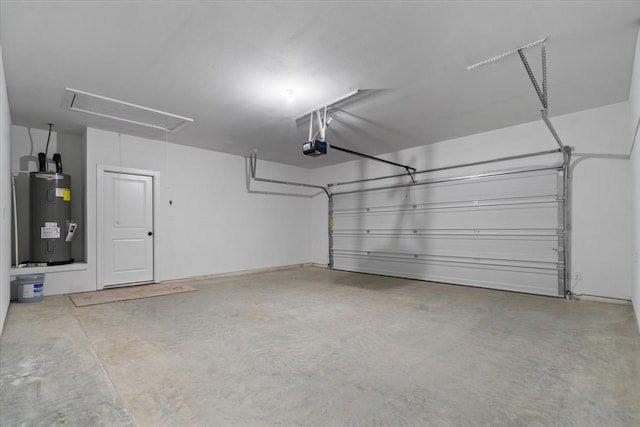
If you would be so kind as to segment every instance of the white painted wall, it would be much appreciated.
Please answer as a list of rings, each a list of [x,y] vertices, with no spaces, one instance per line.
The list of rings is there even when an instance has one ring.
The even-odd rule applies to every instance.
[[[632,298],[639,329],[640,330],[640,250],[640,142],[638,142],[639,137],[640,119],[640,34],[639,34],[636,46],[634,65],[629,100],[631,108],[630,133],[633,143],[633,147],[631,155],[632,181],[633,222],[632,226],[633,234],[633,247],[632,256],[633,260],[632,269],[633,278]]]
[[[630,147],[628,132],[630,105],[625,102],[600,108],[552,118],[554,124],[564,143],[575,147],[573,194],[573,271],[582,273],[582,280],[573,280],[572,287],[575,293],[625,299],[631,298],[631,237],[629,231],[631,220],[630,184],[631,168],[627,157]],[[388,154],[388,159],[415,167],[419,170],[558,148],[542,120]],[[319,183],[323,183],[401,173],[401,169],[366,160],[351,162],[314,171],[314,179]],[[314,263],[328,263],[326,228],[320,226],[326,223],[326,205],[320,200],[313,200],[314,244],[312,250]],[[506,169],[526,164],[549,164],[559,159],[559,155],[531,160],[520,160],[496,165],[478,166],[455,171],[440,172],[437,176],[475,173],[498,168]],[[333,187],[337,191],[346,187]]]
[[[11,228],[11,184],[10,161],[10,141],[11,119],[8,101],[1,46],[0,48],[0,334],[3,327],[9,305],[10,295],[11,240],[10,238]]]
[[[245,158],[188,147],[91,129],[87,130],[87,189],[95,187],[96,165],[100,164],[159,171],[161,175],[161,194],[159,218],[156,235],[159,240],[160,280],[165,280],[310,262],[309,235],[305,222],[309,210],[309,199],[246,193]],[[281,179],[302,180],[305,174],[303,169],[260,161],[259,171]],[[93,218],[95,192],[89,191],[89,217]],[[88,231],[93,234],[91,224]]]
[[[160,193],[158,221],[154,229],[159,249],[155,259],[160,268],[156,280],[163,281],[198,276],[307,263],[311,260],[310,230],[307,223],[310,209],[311,198],[248,193],[246,187],[245,158],[200,149],[93,129],[86,131],[86,196],[87,270],[47,273],[45,295],[95,290],[97,282],[96,273],[96,236],[97,165],[141,169],[160,172]],[[307,180],[307,170],[268,162],[258,162],[259,174],[273,178],[297,181]],[[267,185],[260,186],[254,183],[251,187],[256,190],[283,191]]]

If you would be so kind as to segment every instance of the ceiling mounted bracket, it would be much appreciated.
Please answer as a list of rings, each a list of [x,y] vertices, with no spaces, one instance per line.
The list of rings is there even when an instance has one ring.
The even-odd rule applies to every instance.
[[[360,93],[360,90],[356,89],[343,95],[324,104],[320,107],[315,108],[309,111],[307,111],[295,117],[295,121],[305,118],[311,114],[312,115],[316,113],[316,111],[322,110],[324,108],[331,109],[331,107],[344,101]]]
[[[414,176],[416,168],[358,152],[331,144],[326,143],[326,130],[328,126],[332,121],[332,117],[328,117],[329,106],[325,106],[322,112],[318,109],[309,113],[309,128],[308,141],[303,146],[303,153],[307,155],[316,156],[326,154],[330,148],[350,154],[404,168],[414,184],[416,182]],[[314,134],[313,130],[314,114],[318,125],[318,129]]]
[[[314,141],[317,137],[321,141],[325,141],[326,134],[326,130],[328,126],[332,120],[332,117],[327,118],[329,107],[325,105],[323,113],[321,113],[320,109],[313,111],[309,113],[309,137],[308,141]],[[317,120],[318,126],[318,131],[313,134],[313,130],[314,114]]]
[[[477,63],[467,67],[468,71],[500,60],[512,54],[518,53],[531,82],[542,105],[541,116],[545,124],[548,128],[561,150],[564,150],[566,146],[562,142],[557,132],[553,126],[548,116],[548,99],[547,80],[546,57],[546,48],[545,46],[546,38],[544,38],[503,53],[494,57]],[[538,45],[541,45],[542,77],[542,89],[540,86],[529,64],[525,55],[524,50]]]
[[[521,50],[523,50],[542,44],[546,41],[546,38],[543,38],[514,49],[488,59],[479,62],[472,65],[466,67],[468,71],[500,60]]]
[[[522,49],[518,49],[518,53],[527,73],[534,88],[541,102],[544,109],[547,109],[547,103],[546,94],[542,91]],[[546,61],[543,59],[543,85],[546,90]],[[545,53],[544,43],[541,50]],[[544,59],[545,54],[543,52],[543,57]]]
[[[554,138],[560,149],[564,149],[565,147],[548,116],[548,98],[547,81],[546,58],[546,49],[543,41],[541,48],[542,76],[542,90],[540,87],[534,74],[530,67],[522,48],[517,50],[524,67],[535,90],[539,98],[543,108],[541,111],[541,117],[547,127]]]

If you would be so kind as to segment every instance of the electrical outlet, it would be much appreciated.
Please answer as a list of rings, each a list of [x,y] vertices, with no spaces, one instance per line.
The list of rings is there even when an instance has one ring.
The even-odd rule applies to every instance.
[[[582,273],[580,272],[576,272],[574,278],[577,280],[582,280]]]

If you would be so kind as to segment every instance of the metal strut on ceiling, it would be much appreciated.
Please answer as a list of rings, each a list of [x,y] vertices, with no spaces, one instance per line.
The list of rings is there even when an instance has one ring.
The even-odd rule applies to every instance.
[[[548,106],[547,83],[546,56],[546,49],[543,41],[541,48],[542,66],[542,89],[541,89],[524,53],[524,47],[517,49],[517,51],[528,75],[541,102],[543,108],[541,111],[541,117],[559,146],[563,151],[565,147],[550,120],[548,116]]]
[[[572,150],[563,144],[558,134],[552,124],[548,116],[548,102],[547,79],[545,38],[544,38],[503,53],[494,57],[477,63],[467,67],[470,70],[498,61],[513,54],[518,53],[537,95],[541,102],[543,108],[541,111],[541,117],[547,127],[562,151]],[[538,45],[541,45],[542,67],[542,89],[540,87],[523,51]]]

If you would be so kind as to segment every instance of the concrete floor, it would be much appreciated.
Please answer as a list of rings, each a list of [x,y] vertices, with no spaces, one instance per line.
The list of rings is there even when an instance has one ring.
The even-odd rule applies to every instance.
[[[190,282],[197,292],[78,308],[65,296],[46,297],[40,304],[12,304],[0,343],[0,425],[143,426],[382,426],[640,426],[640,340],[630,306],[555,299],[520,294],[340,272],[310,267],[256,275]]]

